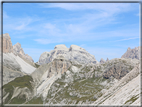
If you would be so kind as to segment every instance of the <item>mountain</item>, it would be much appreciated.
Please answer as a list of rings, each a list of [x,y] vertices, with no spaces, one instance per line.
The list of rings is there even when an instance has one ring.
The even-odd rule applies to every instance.
[[[140,47],[136,47],[133,49],[130,48],[130,46],[124,54],[123,54],[121,58],[127,58],[138,59],[139,61],[140,57]]]
[[[15,43],[17,44],[13,45],[13,52],[16,56],[17,55],[22,58],[30,61],[30,62],[34,62],[32,58],[32,57],[27,54],[26,55],[21,47],[21,44],[19,43]]]
[[[13,48],[12,44],[11,39],[8,33],[4,33],[6,34],[3,34],[3,53],[8,53],[13,52]],[[1,43],[1,37],[0,39],[0,45]]]
[[[105,63],[105,61],[102,57],[100,61],[101,64]]]
[[[128,82],[132,80],[132,78],[135,78],[135,75],[132,75],[139,63],[139,61],[135,59],[125,59],[119,58],[113,59],[108,61],[103,64],[96,64],[92,63],[86,64],[79,64],[75,62],[68,60],[62,56],[58,55],[53,61],[47,64],[42,65],[35,70],[31,75],[23,77],[18,77],[17,79],[21,78],[28,82],[28,87],[22,81],[21,86],[18,80],[14,80],[4,86],[4,90],[8,90],[8,87],[14,86],[15,88],[12,89],[11,92],[5,91],[4,92],[5,103],[14,104],[20,101],[25,104],[42,104],[46,105],[51,104],[94,104],[92,103],[99,104],[95,102],[104,95],[107,91],[124,78],[125,78],[126,82]],[[124,69],[118,69],[118,73],[114,71],[116,70],[111,67],[118,66]],[[106,78],[106,72],[110,72],[109,70],[113,71],[109,78]],[[120,85],[122,84],[125,88],[124,79],[123,81]],[[131,71],[131,75],[127,76]],[[17,95],[16,90],[19,90]],[[121,75],[116,75],[116,73],[118,74],[119,73]],[[11,96],[8,97],[9,93]],[[25,79],[25,78],[29,78],[30,79]],[[124,72],[127,71],[126,73]],[[131,97],[130,95],[129,98]],[[22,100],[25,99],[27,100]]]
[[[46,52],[42,53],[39,59],[38,64],[40,64],[40,65],[48,63],[54,60],[54,58],[55,58],[59,55],[61,55],[65,57],[67,59],[71,61],[75,61],[79,63],[85,64],[90,63],[94,63],[94,64],[98,63],[94,56],[90,54],[84,49],[76,45],[71,45],[70,48],[68,48],[64,45],[63,44],[59,45],[56,45],[54,49],[55,50],[49,51],[51,52]]]
[[[36,64],[30,60],[28,60],[19,42],[15,46],[11,47],[13,45],[8,45],[7,49],[3,55],[3,91],[3,104],[18,104],[17,106],[25,105],[30,104],[41,104],[45,106],[62,104],[63,105],[92,105],[98,106],[111,105],[116,106],[114,105],[125,106],[140,106],[140,97],[141,93],[140,86],[140,61],[136,58],[130,57],[132,58],[115,58],[110,60],[104,61],[106,60],[101,59],[100,64],[96,61],[94,56],[90,54],[84,49],[75,45],[71,45],[69,49],[64,45],[56,45],[53,51],[42,53],[38,62],[40,66]],[[9,38],[7,41],[12,44]],[[131,53],[131,51],[128,52]]]
[[[35,64],[27,59],[26,58],[24,55],[25,55],[23,49],[22,49],[20,44],[19,43],[13,46],[12,45],[11,39],[8,33],[4,34],[3,35],[3,84],[5,84],[11,81],[17,77],[20,77],[31,73],[36,69]],[[19,45],[20,47],[17,46]],[[1,63],[1,59],[0,61]]]
[[[103,95],[97,100],[92,104],[94,104],[99,106],[108,105],[114,105],[118,106],[127,105],[140,106],[141,103],[140,98],[141,94],[140,85],[140,64],[136,66],[130,71],[130,72],[114,85],[112,87],[105,91]]]

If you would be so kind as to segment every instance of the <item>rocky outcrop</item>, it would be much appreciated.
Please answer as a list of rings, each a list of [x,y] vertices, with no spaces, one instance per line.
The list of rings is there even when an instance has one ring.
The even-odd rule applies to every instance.
[[[41,54],[39,59],[38,63],[41,64],[44,62],[47,62],[48,57],[49,59],[50,53],[49,52],[45,52]]]
[[[13,52],[16,56],[17,55],[22,58],[28,60],[32,62],[34,62],[32,58],[33,57],[30,57],[27,53],[26,55],[21,47],[21,44],[20,43],[16,43],[13,47]]]
[[[125,58],[120,59],[114,58],[116,59],[111,60],[106,63],[105,64],[109,67],[106,67],[103,75],[104,78],[109,79],[112,77],[117,79],[121,79],[123,77],[134,68],[134,66],[138,64],[140,62],[136,59],[131,60],[133,59],[123,59]],[[112,64],[107,64],[110,63]]]
[[[13,52],[13,48],[12,44],[11,39],[8,33],[4,33],[6,34],[3,34],[3,53],[8,53]],[[1,37],[0,39],[0,45],[1,43]],[[1,48],[0,47],[0,49],[1,49]]]
[[[58,73],[62,74],[67,71],[67,70],[71,65],[71,63],[66,59],[62,56],[57,56],[57,58],[56,58],[52,61],[51,68],[50,66],[48,77],[51,77],[51,72],[52,74],[55,73],[53,74],[57,73],[58,75]]]
[[[106,61],[109,61],[108,57]]]
[[[139,61],[140,57],[140,47],[136,47],[133,49],[130,48],[130,46],[124,54],[123,54],[121,58],[127,58],[138,59]]]
[[[71,61],[82,63],[82,64],[93,63],[95,64],[98,63],[93,55],[89,54],[86,50],[76,45],[71,45],[69,49],[64,45],[56,45],[54,49],[55,50],[53,50],[48,53],[49,52],[44,52],[40,57],[38,62],[40,65],[51,62],[52,61],[59,55],[61,55],[65,57],[67,59]]]
[[[33,78],[36,88],[37,92],[36,93],[37,95],[41,95],[41,93],[44,98],[45,98],[47,94],[49,89],[50,89],[50,87],[52,84],[53,83],[59,78],[60,78],[62,74],[64,74],[71,65],[70,61],[64,58],[63,56],[59,55],[53,60],[53,61],[47,64],[42,65],[34,71],[31,75]]]
[[[102,57],[100,61],[101,64],[105,63],[105,61]]]

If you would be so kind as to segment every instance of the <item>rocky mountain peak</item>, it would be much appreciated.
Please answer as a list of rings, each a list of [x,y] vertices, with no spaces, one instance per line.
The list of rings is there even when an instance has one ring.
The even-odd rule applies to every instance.
[[[76,45],[71,45],[69,49],[63,44],[59,45],[56,45],[53,51],[52,49],[48,54],[47,56],[47,53],[45,53],[41,54],[41,55],[38,62],[39,65],[45,64],[50,62],[54,60],[58,55],[62,55],[63,56],[67,59],[71,61],[73,61],[84,64],[93,63],[98,63],[93,55],[89,54],[86,50]]]
[[[101,64],[105,63],[105,61],[102,57],[100,61]]]
[[[106,61],[109,61],[108,57]]]
[[[132,50],[130,49],[132,48],[128,47],[127,51]]]
[[[139,61],[140,57],[139,54],[140,56],[140,47],[136,47],[133,49],[130,48],[130,46],[124,54],[123,54],[121,58],[127,58],[138,59]]]
[[[69,51],[86,51],[86,50],[76,45],[71,45],[69,49]]]
[[[68,51],[69,49],[63,44],[59,44],[61,45],[57,45],[53,48],[56,50],[64,50]]]
[[[15,43],[17,44],[13,45],[13,52],[14,54],[19,56],[20,57],[29,61],[34,62],[32,58],[32,57],[27,54],[24,53],[23,48],[22,48],[20,43]]]
[[[4,33],[6,34],[3,34],[3,53],[9,53],[13,52],[13,49],[11,39],[8,33]],[[0,39],[0,45],[1,43],[1,37]]]
[[[2,37],[6,38],[10,38],[11,39],[8,33],[6,33],[2,35],[4,36]]]

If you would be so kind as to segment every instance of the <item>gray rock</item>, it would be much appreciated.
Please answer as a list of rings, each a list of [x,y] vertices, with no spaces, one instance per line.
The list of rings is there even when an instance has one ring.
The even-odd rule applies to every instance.
[[[124,54],[123,54],[121,58],[127,58],[138,59],[139,61],[140,57],[140,46],[138,47],[133,48],[135,49],[131,49],[130,46]]]
[[[54,49],[55,50],[53,50],[48,53],[46,52],[41,55],[38,62],[40,65],[48,63],[54,60],[58,55],[62,55],[63,56],[67,59],[71,61],[73,61],[77,63],[78,62],[84,64],[90,63],[94,63],[94,64],[98,63],[93,55],[89,54],[86,50],[80,47],[75,45],[71,45],[69,49],[64,45],[56,45]],[[49,55],[46,55],[47,54]]]
[[[126,59],[122,58],[120,59],[116,58],[112,60],[111,60],[106,63],[105,63],[108,67],[105,68],[105,71],[103,75],[104,78],[109,79],[111,76],[117,79],[121,79],[123,77],[134,68],[134,66],[138,64],[139,62],[139,61],[135,59],[135,60],[130,59]]]
[[[108,57],[106,61],[109,61]]]
[[[102,57],[100,61],[101,64],[105,63],[105,61]]]
[[[16,43],[13,47],[13,52],[14,54],[19,56],[20,57],[29,61],[34,62],[32,58],[32,57],[27,54],[25,54],[22,48],[20,43]]]

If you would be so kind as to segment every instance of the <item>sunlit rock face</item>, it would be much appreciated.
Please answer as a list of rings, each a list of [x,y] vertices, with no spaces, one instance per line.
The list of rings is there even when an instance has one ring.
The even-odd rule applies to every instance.
[[[18,56],[31,62],[34,62],[32,58],[32,57],[27,54],[25,54],[22,48],[20,43],[16,43],[13,47],[13,52],[15,55],[19,55]]]
[[[42,54],[41,55],[38,62],[40,65],[51,62],[52,61],[59,55],[62,55],[63,56],[67,59],[71,61],[73,61],[84,64],[93,63],[95,64],[98,63],[93,55],[89,54],[86,50],[76,45],[71,45],[70,48],[68,48],[64,45],[62,44],[60,45],[56,45],[54,49],[55,50],[53,50],[49,52],[45,52]]]
[[[124,54],[123,54],[121,58],[127,58],[138,59],[139,61],[140,57],[140,47],[136,47],[133,49],[130,48],[130,46]]]
[[[12,44],[11,39],[8,33],[4,33],[6,34],[3,34],[3,53],[8,53],[13,52],[13,48]],[[1,43],[1,36],[0,38],[0,45]]]

